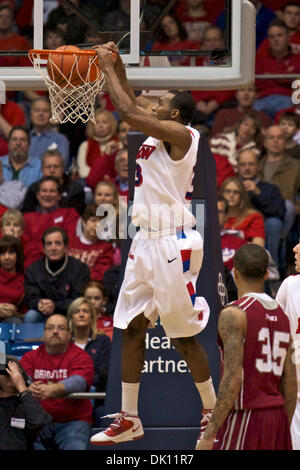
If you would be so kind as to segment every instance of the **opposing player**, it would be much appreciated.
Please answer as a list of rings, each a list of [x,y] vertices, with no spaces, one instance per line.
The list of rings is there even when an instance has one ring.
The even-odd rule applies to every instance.
[[[125,70],[117,49],[112,42],[104,46],[95,46],[101,70],[105,76],[106,84],[111,99],[122,120],[128,122],[131,127],[139,130],[150,136],[140,148],[136,158],[135,194],[132,220],[140,229],[133,239],[126,267],[125,275],[114,315],[114,326],[123,330],[122,363],[122,412],[109,416],[116,419],[105,431],[92,436],[91,443],[98,445],[114,444],[142,438],[144,434],[143,427],[138,415],[138,400],[140,377],[144,363],[146,329],[154,326],[158,316],[165,331],[189,367],[203,404],[203,414],[200,433],[204,430],[210,413],[214,406],[216,397],[210,374],[206,353],[195,336],[205,328],[209,315],[209,307],[204,298],[196,296],[195,285],[201,267],[203,254],[203,242],[199,233],[192,229],[196,222],[189,208],[200,133],[188,126],[195,109],[194,101],[188,93],[177,91],[169,91],[161,97],[157,106],[152,108],[147,101],[138,102],[127,80]]]
[[[264,282],[267,278],[268,255],[263,248],[255,244],[246,244],[236,252],[234,264],[234,274],[239,300],[233,302],[221,311],[218,324],[223,364],[223,374],[219,387],[216,405],[203,437],[198,443],[196,450],[288,450],[292,448],[289,426],[295,409],[297,391],[296,370],[292,360],[292,342],[288,318],[276,301],[264,293]]]
[[[284,311],[288,316],[290,321],[291,332],[294,344],[294,361],[296,365],[297,373],[298,391],[296,408],[291,425],[291,432],[293,448],[295,450],[300,450],[300,358],[299,354],[300,338],[300,274],[295,275],[291,275],[284,280],[281,285],[276,296],[276,299],[282,307]],[[300,240],[293,250],[295,255],[295,269],[297,273],[300,273]]]

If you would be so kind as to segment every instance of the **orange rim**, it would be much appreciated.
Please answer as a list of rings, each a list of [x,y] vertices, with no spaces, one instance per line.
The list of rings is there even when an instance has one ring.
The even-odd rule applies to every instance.
[[[42,59],[47,60],[50,54],[64,55],[68,55],[87,56],[93,57],[97,54],[94,50],[90,49],[85,50],[75,51],[62,50],[62,51],[42,49],[41,50],[37,49],[31,49],[28,51],[28,55],[30,59],[38,58]]]

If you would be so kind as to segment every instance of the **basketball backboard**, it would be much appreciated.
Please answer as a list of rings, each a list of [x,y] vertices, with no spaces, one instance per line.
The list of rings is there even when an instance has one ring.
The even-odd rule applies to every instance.
[[[119,45],[123,60],[126,64],[128,78],[132,87],[137,90],[145,89],[150,90],[173,89],[202,90],[235,89],[254,83],[255,48],[255,27],[256,9],[249,0],[205,0],[205,4],[219,11],[225,10],[226,23],[224,33],[225,39],[223,51],[217,51],[217,58],[209,51],[204,51],[202,45],[195,49],[165,50],[151,50],[151,42],[155,42],[158,28],[164,15],[177,8],[178,5],[192,0],[120,0],[120,4],[128,18],[128,25],[120,27],[117,21],[111,23],[109,29],[105,26],[97,24],[92,15],[88,15],[87,4],[102,5],[108,2],[86,2],[84,11],[78,8],[79,0],[63,0],[59,2],[43,0],[34,0],[34,7],[32,15],[33,30],[32,47],[36,49],[46,48],[44,42],[45,12],[56,6],[63,5],[76,15],[79,21],[86,24],[88,33],[85,38],[89,43],[76,44],[83,48],[90,48],[91,44],[113,40]],[[0,79],[5,85],[6,90],[31,90],[45,89],[45,85],[39,74],[30,66],[0,66]],[[185,66],[171,65],[173,56],[189,59],[191,65]],[[145,9],[149,8],[152,12],[151,21],[145,17]],[[103,11],[102,18],[107,19],[111,11]],[[202,56],[209,59],[202,65],[198,64]],[[8,51],[1,53],[8,55]]]

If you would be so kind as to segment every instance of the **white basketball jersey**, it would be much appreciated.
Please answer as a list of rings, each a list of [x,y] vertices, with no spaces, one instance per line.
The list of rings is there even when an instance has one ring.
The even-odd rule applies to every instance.
[[[163,142],[152,137],[147,138],[140,148],[136,157],[136,166],[135,191],[133,204],[132,221],[135,225],[143,228],[148,231],[164,234],[174,233],[180,227],[191,228],[196,224],[196,220],[190,210],[193,187],[194,169],[197,158],[198,144],[200,136],[198,131],[186,125],[192,136],[192,143],[187,153],[181,160],[177,161],[172,160],[167,151]]]
[[[298,392],[298,399],[300,399],[300,275],[291,275],[283,281],[277,293],[276,298],[283,310],[289,318],[290,322],[291,333],[293,340],[295,350],[294,351],[294,362],[296,365],[297,370]]]

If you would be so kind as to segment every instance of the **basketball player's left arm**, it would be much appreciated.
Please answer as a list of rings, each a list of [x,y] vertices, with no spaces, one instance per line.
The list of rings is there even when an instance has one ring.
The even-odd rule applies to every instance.
[[[285,360],[280,384],[281,392],[284,398],[285,404],[285,409],[288,416],[289,422],[291,424],[296,405],[297,399],[297,382],[296,369],[293,358],[295,357],[295,353],[292,340],[291,339],[289,346],[287,354]]]
[[[110,96],[111,100],[121,119],[126,121],[132,128],[137,129],[149,136],[169,143],[172,147],[171,158],[178,160],[182,158],[187,152],[190,147],[192,140],[191,134],[184,125],[175,121],[169,120],[162,121],[155,116],[151,115],[145,105],[144,101],[137,100],[132,91],[130,91],[122,84],[123,80],[115,66],[115,59],[113,58],[112,51],[108,47],[95,46],[99,64],[102,71],[105,77],[105,83]],[[120,59],[118,55],[116,60]]]
[[[208,450],[212,449],[214,440],[218,431],[224,422],[230,411],[233,409],[235,401],[239,394],[242,382],[242,369],[244,353],[244,341],[246,333],[246,314],[240,309],[233,306],[228,306],[220,314],[218,325],[218,330],[222,340],[224,349],[224,372],[219,387],[216,404],[211,418],[208,424],[204,435],[195,450]]]

